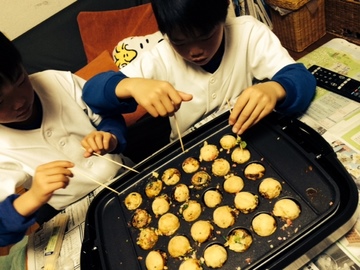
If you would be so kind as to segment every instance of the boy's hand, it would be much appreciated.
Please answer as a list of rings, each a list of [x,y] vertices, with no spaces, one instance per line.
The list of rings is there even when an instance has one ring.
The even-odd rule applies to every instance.
[[[192,95],[177,90],[169,83],[165,81],[154,80],[150,79],[134,78],[128,78],[121,81],[118,85],[116,89],[116,95],[120,98],[124,98],[133,97],[137,102],[139,104],[145,108],[149,114],[150,114],[154,117],[161,116],[166,116],[171,115],[175,112],[180,108],[181,102],[185,101],[189,101],[192,99]]]
[[[24,216],[28,216],[32,214],[36,211],[43,205],[48,202],[55,191],[61,188],[65,188],[69,183],[70,179],[73,175],[69,168],[75,167],[73,163],[68,161],[54,161],[39,166],[36,168],[31,187],[28,191],[24,193],[16,199],[15,199],[13,204],[15,209],[20,215]]]
[[[94,131],[89,134],[85,136],[81,142],[82,147],[85,149],[84,157],[90,157],[94,152],[98,154],[103,155],[112,151],[116,148],[118,142],[116,137],[112,134],[108,132],[100,131]]]
[[[264,117],[270,113],[274,109],[277,102],[285,97],[286,93],[280,84],[273,82],[267,82],[263,83],[257,84],[246,89],[241,93],[234,106],[230,115],[229,120],[229,124],[233,126],[232,131],[239,135],[243,134],[245,130],[258,122]]]
[[[37,167],[33,178],[33,182],[31,187],[29,191],[33,192],[36,196],[43,204],[47,202],[50,198],[54,191],[61,188],[65,188],[69,182],[69,178],[73,176],[72,171],[68,168],[72,168],[75,165],[71,162],[67,161],[55,161],[48,163],[44,164]]]

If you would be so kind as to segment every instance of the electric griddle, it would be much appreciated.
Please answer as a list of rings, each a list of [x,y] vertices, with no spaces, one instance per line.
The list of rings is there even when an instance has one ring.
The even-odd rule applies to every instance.
[[[184,235],[190,240],[193,250],[192,255],[201,260],[205,248],[214,243],[224,245],[227,235],[235,228],[247,228],[253,236],[253,242],[249,249],[241,253],[227,249],[228,258],[221,269],[290,269],[299,268],[349,231],[357,219],[358,192],[355,183],[339,161],[330,145],[316,132],[305,124],[294,118],[285,117],[273,113],[242,134],[241,140],[245,141],[251,153],[251,160],[245,164],[232,164],[231,172],[242,177],[245,183],[244,190],[256,193],[261,179],[255,181],[246,179],[243,174],[246,166],[252,162],[261,163],[266,169],[263,178],[272,177],[281,181],[283,189],[279,197],[271,200],[259,196],[259,204],[256,210],[248,214],[239,214],[234,225],[230,228],[222,229],[215,226],[213,238],[200,245],[191,239],[190,229],[192,222],[184,221],[179,211],[180,203],[172,201],[170,211],[179,217],[181,225],[175,235]],[[150,250],[143,250],[136,244],[139,230],[131,226],[130,221],[134,212],[125,207],[124,200],[127,194],[134,191],[141,193],[144,200],[140,207],[151,213],[151,199],[147,198],[143,190],[156,171],[160,176],[165,169],[173,167],[180,168],[186,157],[199,157],[200,148],[206,143],[217,145],[221,151],[219,157],[226,158],[231,162],[228,151],[220,149],[219,140],[223,135],[232,134],[228,121],[228,113],[224,113],[183,137],[183,143],[186,151],[182,152],[179,141],[171,143],[140,163],[135,167],[140,173],[128,172],[110,186],[121,193],[118,195],[105,189],[96,196],[89,207],[86,219],[84,240],[82,245],[81,269],[111,270],[126,269],[145,269],[145,258]],[[265,237],[256,236],[251,227],[251,220],[256,214],[264,212],[271,214],[275,202],[282,198],[291,198],[301,206],[301,215],[289,224],[276,216],[277,230],[272,235]],[[212,176],[209,186],[203,189],[191,189],[191,198],[203,204],[203,210],[199,219],[212,221],[212,209],[207,208],[201,199],[206,189],[215,187],[223,193],[222,205],[233,206],[234,194],[227,194],[222,189],[223,177]],[[153,249],[167,252],[167,245],[171,236],[161,236]],[[167,254],[167,266],[170,270],[177,269],[184,258],[173,258]],[[191,186],[191,176],[182,171],[181,182]],[[201,169],[211,172],[211,162],[201,161]],[[162,194],[172,195],[173,187],[164,185]],[[158,218],[153,215],[149,226],[156,227]],[[203,269],[210,269],[203,263]]]

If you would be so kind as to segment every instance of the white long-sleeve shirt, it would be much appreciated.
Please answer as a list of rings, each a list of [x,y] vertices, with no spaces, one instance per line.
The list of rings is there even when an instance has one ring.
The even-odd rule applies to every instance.
[[[207,72],[204,68],[185,61],[172,47],[170,42],[166,39],[158,43],[151,49],[143,52],[118,72],[111,71],[98,74],[89,80],[85,85],[83,91],[83,98],[93,111],[101,115],[109,115],[121,107],[123,102],[128,102],[132,99],[119,99],[116,95],[116,88],[121,79],[136,77],[166,81],[173,85],[176,89],[193,95],[193,100],[182,103],[180,108],[176,113],[176,119],[181,134],[192,130],[192,127],[204,122],[222,112],[229,109],[228,103],[233,106],[243,90],[253,85],[255,79],[260,80],[268,79],[280,84],[286,92],[286,97],[275,106],[277,111],[291,115],[301,113],[308,107],[315,93],[316,81],[314,77],[303,65],[294,61],[275,35],[267,26],[251,16],[241,16],[234,18],[228,18],[224,26],[224,51],[220,64],[213,73]],[[171,140],[178,139],[177,128],[174,117],[169,118],[172,130],[170,136]]]
[[[101,117],[93,113],[85,104],[81,98],[82,90],[85,81],[68,72],[62,72],[50,70],[30,75],[30,80],[36,93],[40,99],[43,111],[43,118],[40,128],[31,130],[19,130],[0,125],[0,202],[8,196],[15,193],[16,187],[22,185],[26,188],[30,188],[36,167],[45,163],[57,160],[67,160],[76,164],[71,169],[74,175],[67,187],[56,191],[48,203],[56,209],[61,209],[84,196],[99,186],[83,175],[87,175],[96,180],[103,183],[113,178],[121,167],[113,163],[95,156],[88,158],[83,157],[84,150],[80,143],[84,136],[95,130],[95,126],[100,123]],[[121,156],[116,154],[106,156],[118,162],[122,162]]]
[[[183,102],[180,109],[176,113],[177,122],[182,133],[194,124],[214,111],[226,106],[228,101],[235,100],[243,90],[252,85],[254,77],[260,80],[273,77],[284,66],[295,63],[278,39],[267,27],[251,16],[242,16],[227,19],[225,26],[225,49],[221,63],[217,70],[213,73],[207,72],[200,67],[185,61],[171,46],[169,42],[160,42],[152,49],[145,52],[128,65],[122,68],[121,72],[128,77],[140,77],[167,81],[175,86],[177,90],[193,94],[192,102]],[[170,120],[172,128],[171,139],[177,138],[175,122],[172,116]]]

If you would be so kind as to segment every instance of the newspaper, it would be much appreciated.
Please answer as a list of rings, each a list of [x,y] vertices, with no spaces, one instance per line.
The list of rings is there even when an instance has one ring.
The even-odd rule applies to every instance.
[[[61,212],[68,215],[69,219],[58,261],[58,270],[80,269],[80,259],[81,247],[84,236],[85,222],[86,214],[89,206],[93,199],[104,187],[100,187],[81,200],[71,205]],[[28,270],[35,270],[44,269],[44,251],[48,243],[52,230],[52,225],[55,218],[43,224],[43,226],[33,234],[29,236],[28,245],[27,258]]]
[[[358,192],[360,189],[360,104],[332,93],[327,92],[315,100],[307,112],[299,119],[320,133],[333,148],[339,159],[352,177],[358,188]],[[304,270],[329,270],[334,269],[338,270],[343,269],[360,269],[360,217],[359,216],[354,227],[342,238],[302,268]],[[322,88],[317,91],[324,91]]]
[[[324,89],[318,88],[315,98],[307,111],[299,119],[311,127],[324,137],[327,142],[332,146],[339,159],[354,180],[360,193],[360,103],[351,100],[330,92]],[[360,60],[359,47],[342,39],[333,39],[318,49],[299,60],[309,68],[313,63],[340,73],[358,80],[360,80],[360,71],[359,64]],[[360,217],[358,217],[354,227],[343,237],[323,252],[302,268],[302,270],[341,270],[360,269]]]
[[[360,103],[359,103],[317,87],[317,92],[314,100],[307,111],[299,119],[311,127],[324,137],[327,142],[332,146],[339,159],[352,177],[360,190]],[[337,71],[360,81],[360,69],[358,64],[360,60],[356,58],[360,47],[347,42],[342,39],[334,39],[298,61],[308,67],[315,64]],[[350,232],[302,268],[303,270],[360,269],[360,217]],[[101,187],[80,201],[62,211],[70,216],[69,223],[64,238],[59,260],[59,269],[80,269],[80,260],[81,246],[84,236],[84,229],[86,213],[91,201],[103,188]],[[44,268],[44,251],[51,233],[53,219],[46,223],[36,232],[29,237],[28,248],[28,270],[38,270]]]
[[[305,113],[299,119],[318,132],[334,149],[339,159],[348,171],[360,190],[360,104],[349,99],[333,93],[319,87],[317,87],[315,98]],[[336,38],[327,43],[299,60],[307,67],[316,64],[353,78],[360,81],[360,71],[359,64],[360,60],[359,47],[342,39]]]

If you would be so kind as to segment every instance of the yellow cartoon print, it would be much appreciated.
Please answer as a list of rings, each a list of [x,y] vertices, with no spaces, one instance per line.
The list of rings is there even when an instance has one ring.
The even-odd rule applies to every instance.
[[[155,32],[155,33],[143,36],[132,36],[124,39],[120,41],[114,49],[112,55],[115,63],[119,69],[123,68],[144,52],[153,48],[155,45],[163,40],[163,35],[159,31]]]
[[[137,51],[133,49],[129,49],[127,48],[129,44],[123,43],[117,45],[114,50],[114,56],[115,64],[120,68],[125,66],[133,60],[137,55]]]

